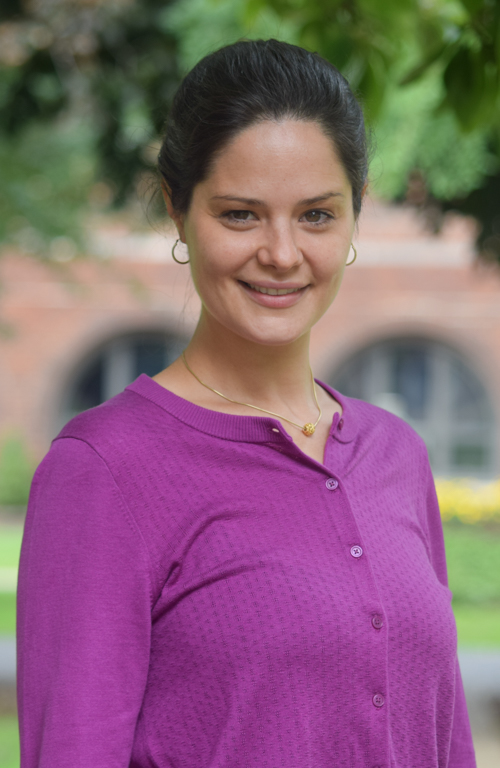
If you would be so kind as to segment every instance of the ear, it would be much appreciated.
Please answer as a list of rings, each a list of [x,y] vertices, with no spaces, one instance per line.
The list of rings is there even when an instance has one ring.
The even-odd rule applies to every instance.
[[[368,180],[366,180],[362,189],[361,194],[361,199],[363,199],[367,190],[368,186]]]
[[[175,224],[178,231],[179,237],[182,242],[185,243],[184,222],[184,216],[176,211],[172,205],[170,189],[162,177],[161,184],[162,192],[165,202],[168,214]]]

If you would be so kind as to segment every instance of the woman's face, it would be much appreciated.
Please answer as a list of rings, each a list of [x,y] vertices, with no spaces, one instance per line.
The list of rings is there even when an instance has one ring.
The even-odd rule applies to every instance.
[[[274,346],[289,344],[306,334],[325,312],[339,290],[355,224],[351,186],[331,141],[315,122],[287,120],[282,122],[265,121],[254,125],[238,134],[215,159],[210,175],[195,187],[188,213],[178,217],[167,200],[169,212],[176,222],[181,240],[188,245],[193,282],[201,299],[204,319],[215,330],[222,328],[255,343]]]

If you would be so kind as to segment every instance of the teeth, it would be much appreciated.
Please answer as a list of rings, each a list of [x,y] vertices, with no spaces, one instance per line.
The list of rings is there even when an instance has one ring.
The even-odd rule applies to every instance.
[[[264,288],[248,283],[249,286],[254,290],[264,294],[273,295],[285,295],[290,294],[296,292],[300,290],[300,288],[294,289],[282,289]]]

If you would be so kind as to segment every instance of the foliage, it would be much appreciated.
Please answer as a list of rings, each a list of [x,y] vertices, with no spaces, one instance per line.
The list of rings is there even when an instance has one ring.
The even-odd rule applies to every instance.
[[[28,503],[29,492],[33,474],[33,466],[25,451],[23,443],[20,439],[12,436],[4,441],[0,454],[0,504],[7,505],[24,505]]]
[[[388,86],[397,79],[405,85],[422,77],[435,65],[439,64],[444,90],[441,107],[452,110],[465,130],[484,125],[496,126],[499,114],[500,66],[500,50],[497,43],[500,33],[500,6],[495,0],[435,0],[428,2],[411,0],[246,0],[247,18],[250,19],[264,7],[269,7],[298,27],[300,44],[311,50],[316,50],[339,67],[362,96],[371,121],[377,117],[384,102]],[[407,60],[404,76],[400,72],[401,61]]]
[[[482,253],[500,259],[500,218],[496,203],[500,189],[500,2],[494,0],[232,0],[68,0],[7,0],[0,9],[0,147],[28,141],[26,128],[44,122],[50,126],[62,115],[75,115],[92,139],[79,153],[100,181],[102,191],[119,207],[136,194],[141,178],[153,170],[163,122],[180,76],[209,51],[243,37],[277,37],[319,52],[343,70],[362,100],[376,140],[377,154],[372,176],[376,193],[391,200],[405,199],[421,207],[442,211],[453,209],[475,216],[484,225],[478,241]],[[52,205],[34,204],[29,196],[36,186],[21,180],[25,165],[19,163],[19,178],[9,192],[17,220],[27,219],[32,241],[60,236],[75,238],[76,210],[86,209],[83,195],[59,193],[65,207],[57,224]],[[53,154],[40,153],[34,175],[49,176]],[[419,195],[413,194],[415,173],[421,180]],[[5,200],[5,184],[0,183],[0,197]],[[62,142],[61,166],[68,143]],[[61,234],[67,216],[67,231]]]
[[[429,210],[456,210],[476,217],[482,225],[477,244],[483,257],[500,260],[500,218],[495,201],[500,191],[500,23],[500,3],[496,0],[291,0],[246,0],[247,18],[251,18],[263,7],[269,7],[297,27],[300,44],[323,55],[341,69],[364,102],[365,112],[378,140],[381,156],[376,165],[376,190],[392,199],[407,196],[409,201]],[[421,81],[428,84],[429,98],[422,115],[419,111],[419,98],[425,100],[422,92],[413,88]],[[411,190],[411,181],[416,171],[421,178],[421,189],[416,197]],[[410,95],[416,95],[417,101],[413,102]],[[382,176],[388,170],[387,182]]]
[[[88,3],[71,0],[40,0],[21,7],[12,6],[9,20],[0,26],[0,132],[10,137],[29,124],[53,120],[56,115],[69,111],[93,127],[100,177],[111,184],[116,204],[122,204],[133,189],[141,172],[152,167],[150,143],[161,130],[172,95],[179,80],[176,55],[176,40],[162,19],[169,0],[119,0]]]
[[[293,22],[282,19],[273,9],[263,5],[250,19],[245,12],[245,6],[238,0],[178,0],[163,14],[163,19],[179,41],[178,47],[180,66],[182,73],[189,71],[202,57],[224,45],[228,45],[244,37],[248,39],[270,38],[275,37],[294,44],[298,44],[298,28]]]
[[[0,164],[2,171],[0,178],[0,241],[15,243],[26,252],[51,256],[61,260],[71,257],[78,247],[83,247],[83,237],[81,229],[81,211],[88,203],[89,196],[92,192],[95,173],[95,161],[92,148],[93,134],[77,120],[55,125],[39,123],[30,124],[10,139],[0,135]]]
[[[487,137],[482,129],[466,133],[462,132],[455,116],[451,112],[435,111],[442,99],[443,90],[438,71],[434,69],[424,78],[403,88],[399,86],[389,88],[386,97],[385,107],[375,127],[376,152],[371,167],[372,186],[377,195],[389,200],[405,198],[408,188],[408,178],[418,169],[424,174],[427,192],[435,199],[449,200],[466,195],[481,186],[485,175],[497,169],[498,161],[489,148]]]
[[[377,117],[372,122],[375,153],[372,164],[371,178],[374,194],[389,200],[408,198],[409,180],[418,169],[424,178],[422,200],[410,199],[414,203],[433,205],[438,201],[449,208],[460,207],[459,198],[467,198],[498,170],[499,162],[490,145],[489,133],[483,125],[465,133],[452,110],[443,108],[446,98],[443,82],[443,67],[435,63],[427,68],[421,77],[403,86],[399,83],[422,53],[413,37],[412,4],[398,4],[396,14],[390,5],[390,26],[383,29],[387,39],[391,30],[398,30],[391,44],[380,43],[388,70],[380,80],[383,89],[371,95],[365,91],[372,79],[363,81],[361,65],[345,58],[348,52],[345,41],[341,45],[335,29],[347,23],[347,17],[332,14],[338,5],[329,3],[331,31],[335,38],[330,47],[321,44],[326,34],[323,23],[318,22],[317,35],[313,37],[311,23],[305,31],[305,17],[312,12],[312,4],[249,3],[246,7],[235,0],[184,0],[173,4],[164,17],[179,40],[179,53],[182,71],[187,71],[206,53],[239,38],[243,33],[248,38],[273,36],[319,50],[342,68],[364,98],[369,114]],[[351,32],[357,40],[363,39],[363,49],[368,57],[372,40],[370,34],[363,35],[358,25],[361,17],[359,13]],[[380,5],[372,3],[363,22],[368,28],[381,13]],[[481,245],[485,242],[491,215],[481,237]],[[479,211],[472,212],[479,218],[486,208],[483,204]],[[404,39],[406,33],[405,46],[393,42]],[[429,18],[422,28],[428,30]],[[320,19],[327,19],[328,15],[319,14]]]

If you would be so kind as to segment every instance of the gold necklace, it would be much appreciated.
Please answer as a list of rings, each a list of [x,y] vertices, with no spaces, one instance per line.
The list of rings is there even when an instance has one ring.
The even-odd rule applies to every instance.
[[[187,362],[183,350],[182,355],[183,361],[187,369],[197,380],[201,384],[208,389],[230,402],[259,410],[284,420],[298,428],[302,431],[304,435],[309,436],[313,435],[317,426],[321,419],[322,413],[317,397],[314,379],[311,368],[310,368],[314,397],[319,413],[318,419],[314,424],[310,423],[307,423],[303,426],[273,412],[250,404],[234,400],[224,395],[220,392],[206,384],[192,371]]]

